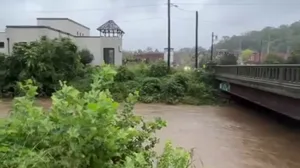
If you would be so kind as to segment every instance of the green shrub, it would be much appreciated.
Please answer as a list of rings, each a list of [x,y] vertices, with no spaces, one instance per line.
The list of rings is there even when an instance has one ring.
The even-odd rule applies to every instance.
[[[195,80],[197,82],[202,82],[209,86],[215,87],[217,83],[215,79],[215,77],[213,73],[211,72],[206,71],[203,69],[197,69],[192,72],[192,76],[193,80]]]
[[[94,59],[94,55],[87,49],[83,49],[78,52],[78,53],[80,57],[80,62],[85,65],[92,63],[92,62]]]
[[[181,103],[189,105],[200,105],[201,104],[199,99],[191,96],[186,96],[182,98]]]
[[[126,81],[128,82],[124,82],[124,84],[128,93],[134,93],[136,91],[140,91],[141,87],[141,83],[140,85],[139,81]]]
[[[129,80],[133,80],[134,78],[134,73],[127,68],[127,66],[121,66],[117,68],[117,74],[115,78],[116,81],[121,82],[127,81]]]
[[[108,90],[104,91],[111,83],[116,72],[112,69],[108,67],[104,67],[97,73],[93,75],[93,82],[91,85],[91,91],[82,93],[70,86],[61,83],[61,89],[52,95],[52,105],[49,111],[35,105],[34,98],[37,92],[38,87],[32,85],[32,81],[28,80],[25,84],[20,84],[21,91],[24,91],[24,96],[15,99],[10,117],[0,122],[0,165],[4,168],[15,168],[19,167],[28,168],[86,168],[90,167],[123,168],[151,168],[155,167],[160,168],[172,167],[185,168],[189,166],[191,161],[191,156],[185,150],[178,148],[173,148],[171,144],[167,143],[164,151],[161,156],[157,156],[153,149],[158,140],[155,136],[155,132],[167,124],[159,118],[154,121],[144,121],[142,117],[135,116],[132,111],[137,98],[137,94],[130,94],[120,112],[119,109],[119,104],[113,100]],[[157,164],[154,164],[155,159]]]
[[[127,97],[129,93],[124,83],[120,82],[116,82],[112,83],[109,87],[109,90],[111,93],[114,100],[118,102],[123,102]]]
[[[180,72],[179,73],[175,73],[173,76],[174,80],[183,87],[185,92],[188,90],[188,84],[191,78],[190,74],[186,72],[187,73]]]
[[[92,79],[90,77],[87,77],[83,78],[77,78],[73,80],[70,82],[68,83],[72,86],[78,90],[82,92],[86,92],[91,90],[90,83],[91,85]]]
[[[32,79],[41,85],[37,91],[42,95],[46,95],[50,96],[59,86],[59,80],[70,81],[79,76],[83,75],[83,66],[80,61],[80,58],[77,52],[77,47],[69,38],[50,39],[43,37],[39,40],[34,42],[26,43],[18,43],[14,44],[12,54],[5,59],[5,65],[6,73],[4,87],[6,88],[12,84],[16,84],[17,82],[26,80],[27,79]],[[5,90],[11,90],[14,92],[13,87]]]
[[[137,63],[139,64],[134,64],[126,65],[131,72],[133,72],[134,76],[139,78],[143,78],[147,76],[149,73],[149,66],[147,64],[143,63]]]
[[[160,61],[156,62],[150,65],[149,72],[149,76],[152,77],[163,77],[167,75],[168,75],[169,72],[168,67],[165,61]]]
[[[176,104],[180,102],[183,97],[185,92],[184,91],[185,88],[181,84],[176,81],[172,79],[171,78],[168,82],[162,85],[162,95],[163,101],[169,104]]]
[[[201,82],[194,83],[190,82],[192,83],[189,83],[189,87],[188,90],[187,95],[196,98],[198,100],[199,104],[210,104],[214,103],[215,99],[213,98],[215,98],[213,93],[213,89],[209,86],[208,86]]]
[[[148,77],[150,78],[145,78],[143,81],[140,92],[140,101],[141,101],[145,103],[149,103],[156,102],[160,100],[161,88],[161,82],[159,78],[154,78]]]

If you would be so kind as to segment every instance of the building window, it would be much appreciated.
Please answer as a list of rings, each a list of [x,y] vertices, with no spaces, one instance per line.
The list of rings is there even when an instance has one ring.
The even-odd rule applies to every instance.
[[[77,37],[79,34],[79,32],[77,32]]]
[[[82,35],[83,36],[84,36],[83,32]]]
[[[0,48],[4,48],[5,46],[4,42],[0,42]]]

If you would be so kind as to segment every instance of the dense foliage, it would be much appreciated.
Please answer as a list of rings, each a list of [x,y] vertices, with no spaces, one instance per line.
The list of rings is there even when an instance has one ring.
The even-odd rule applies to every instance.
[[[87,92],[81,92],[74,88],[61,82],[61,89],[53,94],[52,99],[52,106],[47,110],[35,105],[34,97],[37,93],[38,86],[32,86],[32,81],[28,80],[26,84],[20,84],[20,88],[25,93],[23,97],[15,98],[12,112],[8,119],[3,119],[0,125],[0,165],[4,168],[15,168],[19,167],[28,168],[96,168],[100,167],[107,168],[167,168],[171,167],[186,168],[190,166],[191,160],[191,155],[182,149],[172,147],[171,143],[167,143],[164,151],[161,156],[157,156],[153,149],[158,140],[153,134],[167,124],[159,118],[154,121],[144,121],[142,117],[134,115],[132,111],[135,103],[138,97],[137,93],[130,94],[120,112],[118,112],[119,104],[113,100],[110,93],[106,88],[113,82],[113,78],[116,73],[111,67],[105,66],[93,74],[93,81],[91,84],[91,90]]]
[[[18,94],[16,83],[19,81],[23,81],[30,78],[35,80],[38,87],[38,91],[39,95],[50,95],[59,88],[59,80],[69,81],[79,76],[83,76],[83,66],[80,61],[80,58],[77,51],[77,47],[71,40],[67,38],[63,38],[55,39],[51,40],[43,36],[40,40],[34,42],[26,43],[17,43],[13,46],[13,50],[11,56],[6,56],[0,60],[3,66],[1,76],[4,79],[0,86],[1,90],[1,93],[8,95],[14,95]]]
[[[171,104],[184,103],[201,105],[199,104],[212,104],[217,103],[216,84],[213,75],[205,70],[187,71],[172,69],[171,71],[167,70],[167,66],[165,62],[159,62],[149,65],[144,64],[120,66],[116,68],[117,74],[114,82],[108,87],[114,99],[120,102],[124,101],[128,94],[132,93],[136,90],[140,91],[139,101],[146,103],[166,103]],[[86,74],[83,78],[79,78],[71,82],[71,84],[81,91],[86,91],[90,90],[89,83],[83,81],[91,81],[91,77]],[[186,100],[185,97],[189,97],[195,99],[191,102],[181,101]],[[158,72],[161,68],[165,72]],[[195,93],[190,94],[192,89]],[[194,87],[198,85],[202,86],[204,87]],[[159,77],[152,77],[154,76],[161,76]]]
[[[59,81],[65,81],[70,85],[83,92],[91,91],[92,75],[98,72],[102,68],[87,65],[88,61],[83,62],[83,55],[87,56],[91,54],[85,50],[78,51],[76,45],[69,39],[63,38],[51,40],[45,37],[37,41],[29,43],[18,43],[14,45],[12,54],[9,56],[0,55],[0,61],[1,65],[0,74],[1,80],[0,85],[2,96],[15,96],[20,94],[16,84],[27,79],[32,79],[38,87],[37,91],[39,96],[50,96],[61,87]],[[163,60],[158,62],[150,64],[141,63],[133,65],[125,65],[118,67],[114,67],[117,73],[114,79],[107,87],[116,101],[121,102],[125,100],[129,93],[132,93],[137,90],[140,91],[139,101],[147,103],[162,102],[172,104],[182,103],[185,97],[191,97],[195,98],[194,104],[203,104],[203,102],[208,102],[213,103],[215,98],[214,90],[211,84],[212,79],[204,78],[212,75],[203,71],[184,71],[177,69],[169,69],[167,65]],[[208,94],[209,101],[200,100],[201,96],[188,94],[192,88],[198,94]],[[212,92],[207,92],[203,90],[196,90],[193,84],[203,84],[206,89]],[[203,89],[200,86],[196,88]]]
[[[275,54],[268,54],[266,57],[266,58],[263,63],[266,64],[281,64],[285,63],[285,60],[281,57]]]
[[[236,65],[237,63],[237,57],[232,53],[228,53],[226,52],[220,59],[220,60],[219,64],[222,65]]]
[[[233,52],[241,50],[252,51],[258,52],[261,51],[263,56],[269,53],[276,53],[287,54],[298,51],[300,47],[300,21],[288,25],[282,25],[276,28],[272,27],[267,27],[259,31],[252,31],[245,33],[241,35],[235,35],[231,37],[225,36],[216,44],[216,49],[226,49],[229,51]],[[287,63],[292,63],[294,64],[299,63],[297,58],[289,58]],[[243,54],[242,52],[243,60],[247,60],[247,57],[249,57],[249,54]],[[290,57],[295,57],[295,55],[291,53]],[[272,63],[275,61],[266,61]]]
[[[241,48],[242,50],[247,49],[251,49],[257,51],[259,51],[261,47],[261,39],[263,43],[263,53],[267,53],[267,44],[269,40],[270,46],[269,51],[277,53],[286,53],[289,47],[293,50],[298,48],[300,43],[300,21],[292,23],[291,25],[282,25],[276,28],[274,27],[267,27],[259,31],[251,31],[239,36],[231,36],[233,37],[224,36],[222,40],[216,45],[216,48],[222,49],[237,50]]]
[[[81,63],[85,65],[89,64],[94,60],[94,56],[90,51],[86,49],[83,49],[79,51],[78,54],[79,54]]]
[[[149,70],[149,76],[154,77],[163,77],[167,75],[169,71],[167,64],[166,65],[165,61],[159,61],[156,63],[154,63],[150,65]]]

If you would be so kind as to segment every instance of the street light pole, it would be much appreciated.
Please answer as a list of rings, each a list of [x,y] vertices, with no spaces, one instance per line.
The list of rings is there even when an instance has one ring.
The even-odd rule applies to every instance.
[[[171,6],[170,0],[168,0],[168,59],[167,64],[168,62],[168,67],[170,70],[170,65],[171,49],[171,12],[170,14],[171,8],[170,10]]]
[[[195,37],[196,35],[195,40],[195,68],[198,68],[198,11],[196,11],[196,30],[195,30],[196,32],[195,35],[196,33]]]
[[[212,37],[211,41],[212,39],[211,44],[211,55],[210,59],[212,63],[213,58],[213,54],[214,46],[213,47],[214,43],[214,39],[215,35],[214,37],[214,32],[212,32]]]

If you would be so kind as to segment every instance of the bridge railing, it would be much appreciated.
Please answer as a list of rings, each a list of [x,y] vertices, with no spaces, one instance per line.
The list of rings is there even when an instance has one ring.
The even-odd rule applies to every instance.
[[[282,64],[280,65],[225,65],[215,66],[215,71],[216,75],[229,75],[234,76],[251,78],[258,79],[269,80],[278,82],[283,83],[291,83],[300,84],[300,64]]]

